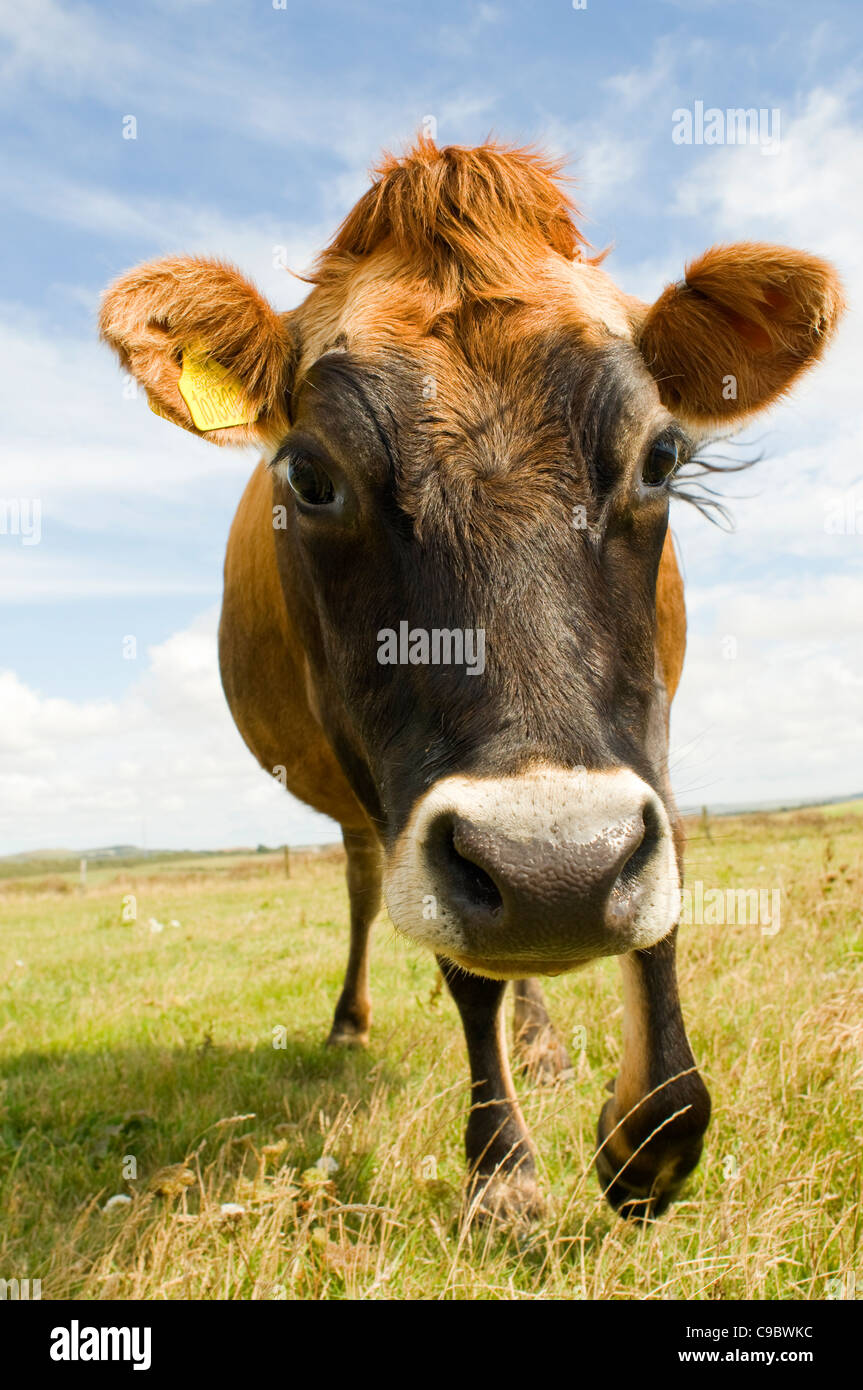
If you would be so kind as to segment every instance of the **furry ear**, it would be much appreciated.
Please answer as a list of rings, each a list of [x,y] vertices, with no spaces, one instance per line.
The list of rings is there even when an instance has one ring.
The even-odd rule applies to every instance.
[[[157,260],[131,270],[113,284],[104,295],[99,321],[101,337],[116,351],[123,366],[144,386],[154,411],[216,444],[246,444],[283,431],[288,422],[288,405],[295,355],[288,315],[279,315],[235,267],[191,256]]]
[[[636,326],[636,340],[668,409],[698,426],[738,420],[767,406],[791,388],[799,376],[820,358],[833,335],[844,306],[839,276],[830,264],[814,256],[784,247],[751,243],[713,247],[687,268],[685,281],[668,287]]]

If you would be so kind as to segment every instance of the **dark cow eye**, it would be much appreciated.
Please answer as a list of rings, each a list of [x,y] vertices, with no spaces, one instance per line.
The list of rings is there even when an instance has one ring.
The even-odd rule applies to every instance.
[[[649,487],[659,487],[668,479],[678,465],[679,459],[679,448],[677,440],[670,436],[664,436],[657,440],[653,445],[645,461],[642,472],[642,482]]]
[[[335,501],[335,490],[332,480],[317,461],[306,455],[300,455],[290,459],[287,472],[288,481],[292,490],[301,501],[312,506],[323,506]]]

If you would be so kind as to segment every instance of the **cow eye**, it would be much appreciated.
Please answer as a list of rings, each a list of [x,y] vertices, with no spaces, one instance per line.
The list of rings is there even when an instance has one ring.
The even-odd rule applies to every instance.
[[[671,436],[663,436],[654,442],[642,468],[642,481],[648,487],[659,487],[668,479],[678,465],[679,459],[679,442]]]
[[[317,461],[306,455],[299,455],[291,458],[288,464],[287,476],[290,487],[296,496],[304,503],[311,506],[323,506],[335,501],[335,489],[331,478]]]

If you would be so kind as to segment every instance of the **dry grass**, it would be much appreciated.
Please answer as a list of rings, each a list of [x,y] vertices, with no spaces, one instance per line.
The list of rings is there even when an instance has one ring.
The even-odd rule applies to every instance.
[[[346,901],[338,859],[308,857],[285,880],[277,856],[255,856],[228,873],[202,867],[104,873],[83,896],[36,880],[0,900],[0,1086],[0,1277],[40,1278],[46,1298],[823,1298],[852,1274],[862,1289],[860,1155],[863,1144],[863,955],[860,932],[862,816],[852,807],[719,821],[692,827],[688,875],[712,886],[782,887],[782,924],[773,937],[752,926],[692,926],[681,942],[681,985],[689,1031],[716,1106],[703,1158],[680,1201],[650,1229],[626,1226],[605,1207],[591,1166],[596,1117],[619,1051],[621,1004],[614,962],[548,983],[549,1006],[564,1035],[586,1030],[573,1081],[553,1091],[522,1086],[524,1106],[539,1152],[549,1211],[530,1234],[464,1230],[459,1220],[467,1072],[455,1009],[437,986],[434,963],[378,926],[373,974],[376,1019],[369,1053],[336,1053],[322,1048],[346,953]],[[121,923],[122,896],[137,894],[137,923]],[[132,1200],[103,1210],[116,1193]]]

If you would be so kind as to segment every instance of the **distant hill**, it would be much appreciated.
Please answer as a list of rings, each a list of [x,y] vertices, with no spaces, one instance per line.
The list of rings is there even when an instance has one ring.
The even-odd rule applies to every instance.
[[[148,850],[132,845],[116,845],[86,849],[48,849],[24,852],[0,857],[0,880],[40,874],[76,872],[82,858],[93,868],[108,863],[119,868],[133,867],[147,861],[180,862],[184,860],[275,853],[282,853],[283,846],[268,846],[264,845],[205,850]],[[710,817],[787,812],[822,808],[863,801],[862,792],[815,801],[791,800],[770,802],[705,804]],[[290,850],[306,853],[332,851],[334,844],[290,845]],[[685,817],[699,817],[706,808],[702,805],[679,806],[680,814]]]
[[[0,857],[0,880],[29,877],[39,875],[77,873],[81,859],[86,860],[88,868],[96,869],[108,865],[117,868],[133,868],[144,863],[180,863],[184,861],[207,859],[215,860],[269,854],[282,854],[284,846],[251,846],[212,850],[146,850],[130,844],[106,847],[76,850],[50,849],[26,852]],[[306,854],[329,851],[340,846],[331,844],[290,845],[291,851]]]
[[[839,805],[863,800],[863,792],[815,800],[779,800],[771,802],[706,804],[706,808],[710,816],[739,815],[794,811]],[[701,814],[705,808],[705,803],[698,805],[679,806],[681,816],[696,816]]]
[[[33,860],[61,860],[85,858],[92,861],[117,858],[149,856],[150,852],[133,845],[118,845],[101,848],[76,850],[62,849],[42,849],[5,856],[0,856],[0,862],[11,863]],[[152,853],[163,853],[158,850]]]

